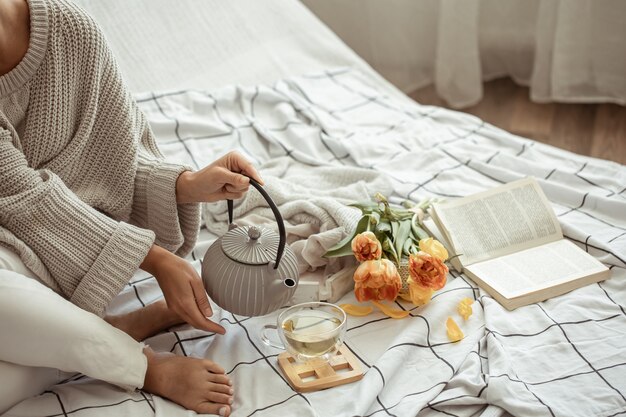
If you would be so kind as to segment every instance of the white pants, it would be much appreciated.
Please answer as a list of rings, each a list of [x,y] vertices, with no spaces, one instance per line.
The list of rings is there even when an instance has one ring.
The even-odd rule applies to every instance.
[[[44,285],[27,269],[16,254],[0,246],[0,414],[24,399],[40,393],[74,373],[79,373],[129,389],[142,388],[147,367],[147,359],[143,352],[144,345],[97,316],[79,308]]]

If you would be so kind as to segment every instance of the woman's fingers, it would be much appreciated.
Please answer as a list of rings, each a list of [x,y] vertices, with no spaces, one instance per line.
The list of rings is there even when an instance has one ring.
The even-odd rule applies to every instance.
[[[213,313],[206,293],[201,281],[198,279],[193,279],[192,277],[191,286],[195,300],[198,307],[205,317],[210,317]]]
[[[249,190],[249,185],[244,186],[242,187],[229,184],[224,185],[224,190],[229,193],[239,193],[243,194]]]
[[[226,332],[224,327],[210,320],[207,320],[207,328],[209,332],[211,332],[223,335]]]
[[[184,304],[183,308],[185,313],[184,319],[195,328],[211,332],[215,331],[214,323],[209,320],[203,315],[198,307],[194,298],[192,297],[187,297]]]
[[[208,297],[202,284],[200,280],[196,280],[192,282],[192,289],[194,293],[196,303],[201,312],[207,317],[212,316],[213,312],[209,302]],[[225,334],[225,328],[218,324],[210,320],[207,320],[207,327],[208,331],[214,332],[220,334]]]
[[[189,324],[198,329],[212,332],[213,328],[210,325],[212,322],[206,318],[199,308],[191,285],[189,292],[185,291],[185,294],[177,300],[179,315]]]
[[[184,202],[212,202],[227,199],[240,199],[249,189],[251,177],[263,186],[264,182],[252,164],[238,152],[230,152],[206,167],[194,173],[188,174],[181,174],[177,183],[177,198]]]
[[[220,193],[219,196],[220,200],[235,200],[241,198],[246,194],[242,192],[238,193],[224,192],[222,193]]]
[[[165,297],[167,305],[186,322],[198,329],[221,334],[225,334],[225,329],[220,325],[209,320],[206,316],[212,316],[213,312],[200,277],[192,266],[184,260],[168,252],[164,252],[168,254],[163,257],[155,270],[154,275]]]
[[[237,152],[236,151],[229,154],[229,164],[228,168],[232,171],[239,172],[245,175],[254,179],[262,185],[264,185],[264,183],[257,171],[254,167],[247,159]]]

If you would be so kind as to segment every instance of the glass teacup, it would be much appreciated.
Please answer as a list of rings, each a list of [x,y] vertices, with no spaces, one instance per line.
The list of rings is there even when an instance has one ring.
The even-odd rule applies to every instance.
[[[347,317],[344,311],[334,304],[323,302],[308,302],[292,306],[280,313],[277,319],[277,324],[267,324],[262,328],[261,339],[267,345],[286,350],[297,360],[303,362],[316,358],[327,360],[339,349],[345,336],[347,325]],[[271,340],[268,336],[268,330],[276,330],[283,344],[281,345]]]

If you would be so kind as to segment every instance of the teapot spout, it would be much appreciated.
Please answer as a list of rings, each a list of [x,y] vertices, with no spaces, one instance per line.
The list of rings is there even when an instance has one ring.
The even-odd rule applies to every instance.
[[[268,283],[266,289],[267,293],[274,303],[281,305],[290,297],[297,285],[297,278],[288,276],[283,278],[279,276],[276,269],[274,269],[274,262],[270,261],[267,267],[272,278]]]
[[[292,288],[296,285],[296,281],[292,278],[289,278],[289,277],[282,280],[282,284],[286,287],[288,288]]]
[[[291,277],[281,278],[276,276],[276,270],[273,267],[275,262],[269,262],[268,269],[272,275],[276,277],[271,281],[270,287],[270,293],[276,294],[280,294],[284,291],[295,287],[297,283],[295,279]]]
[[[268,289],[268,293],[271,294],[271,298],[279,299],[285,296],[285,293],[289,291],[295,287],[296,283],[295,279],[287,277],[283,279],[281,278],[277,278],[272,280],[270,285]]]

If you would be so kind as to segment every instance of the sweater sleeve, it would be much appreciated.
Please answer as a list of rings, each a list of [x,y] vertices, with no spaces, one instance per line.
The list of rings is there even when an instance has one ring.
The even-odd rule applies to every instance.
[[[132,187],[132,201],[124,201],[124,207],[128,202],[128,210],[122,218],[141,228],[151,230],[155,233],[155,243],[171,252],[184,257],[192,250],[196,243],[200,222],[200,211],[199,204],[176,204],[176,182],[180,174],[190,168],[166,162],[157,145],[152,131],[144,115],[140,110],[126,86],[114,56],[99,26],[86,14],[81,10],[72,8],[71,16],[79,17],[77,24],[83,27],[80,34],[88,46],[88,51],[99,51],[99,55],[93,59],[102,74],[98,87],[100,91],[97,101],[99,105],[99,116],[103,118],[106,113],[116,115],[105,123],[97,124],[92,131],[92,136],[101,138],[89,150],[93,156],[96,147],[100,148],[101,154],[110,157],[107,153],[112,143],[101,139],[111,137],[115,138],[116,146],[125,146],[133,149],[132,158],[135,163],[133,177],[127,179]],[[130,155],[122,152],[115,159],[121,162],[121,155]],[[89,75],[90,69],[86,67],[81,72]],[[122,169],[127,166],[124,161]],[[86,95],[96,90],[92,89]]]
[[[73,303],[100,316],[113,297],[117,295],[132,276],[147,254],[154,240],[154,233],[123,222],[117,222],[81,201],[63,182],[57,175],[47,169],[37,170],[30,168],[23,153],[14,146],[10,132],[0,127],[0,223],[36,253],[65,294]]]
[[[154,231],[156,236],[155,243],[162,247],[183,257],[187,255],[194,247],[197,239],[200,223],[200,205],[195,203],[185,204],[177,204],[176,199],[176,181],[181,173],[191,169],[185,166],[168,163],[158,158],[151,158],[140,154],[135,180],[135,187],[131,217],[131,222],[140,227]]]

